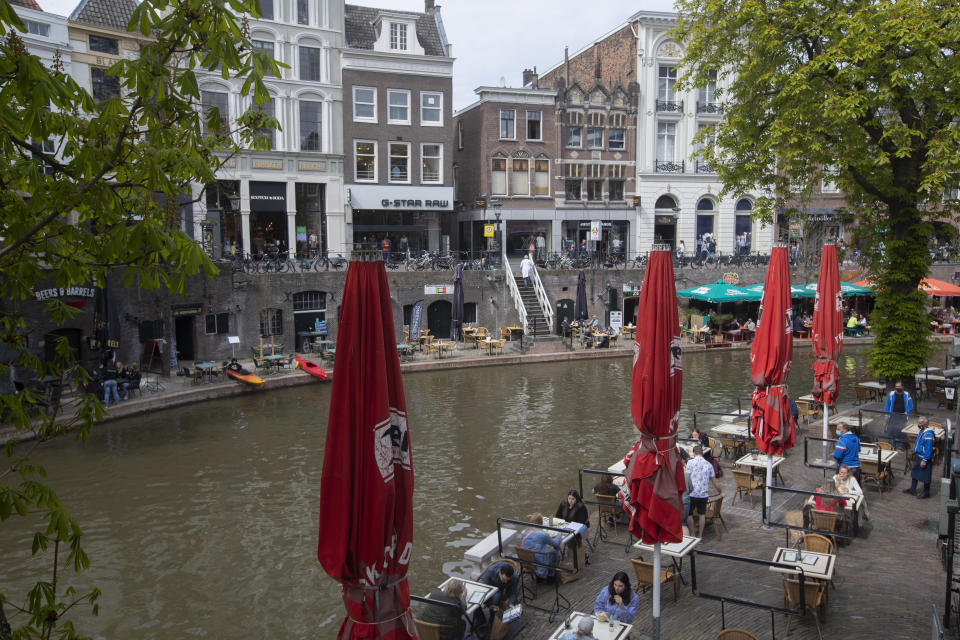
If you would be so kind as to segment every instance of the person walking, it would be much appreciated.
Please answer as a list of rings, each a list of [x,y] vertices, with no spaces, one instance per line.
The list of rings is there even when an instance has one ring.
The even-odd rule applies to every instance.
[[[521,275],[524,281],[524,286],[530,286],[530,279],[534,265],[534,263],[529,254],[522,259],[520,267],[521,269]]]
[[[703,458],[703,448],[700,444],[693,447],[694,457],[687,464],[686,471],[691,480],[690,501],[690,519],[689,528],[693,532],[694,514],[698,515],[698,537],[702,538],[705,525],[706,508],[711,484],[722,498],[723,494],[712,464]]]
[[[929,425],[926,417],[920,416],[918,420],[918,434],[913,448],[914,462],[911,472],[911,486],[903,492],[914,495],[919,499],[925,499],[930,497],[930,486],[932,478],[932,463],[933,447],[935,440],[935,431]],[[923,488],[918,494],[917,489],[918,482],[923,483]]]

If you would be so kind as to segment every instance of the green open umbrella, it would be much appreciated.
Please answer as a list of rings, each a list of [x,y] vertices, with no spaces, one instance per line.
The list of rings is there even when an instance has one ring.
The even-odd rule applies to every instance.
[[[814,283],[814,289],[810,290],[801,286],[791,284],[790,289],[791,298],[814,298],[816,295],[816,286]],[[757,293],[757,295],[762,296],[763,292],[763,283],[760,283],[744,287],[745,290]]]
[[[718,280],[716,283],[697,286],[677,291],[677,297],[694,299],[714,303],[720,303],[744,301],[759,301],[761,297],[760,293],[747,290]]]
[[[874,291],[872,289],[854,284],[849,282],[840,282],[840,288],[841,296],[870,295],[874,295]],[[817,288],[817,282],[813,282],[805,285],[805,288],[815,292]]]

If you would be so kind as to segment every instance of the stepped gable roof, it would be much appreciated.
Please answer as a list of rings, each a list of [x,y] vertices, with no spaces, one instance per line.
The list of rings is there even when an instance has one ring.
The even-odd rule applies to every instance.
[[[446,57],[446,55],[435,17],[429,13],[399,11],[345,4],[345,39],[349,48],[372,50],[377,39],[377,35],[373,25],[380,11],[387,11],[391,14],[407,15],[416,19],[416,31],[418,39],[426,55]]]
[[[10,4],[38,11],[43,11],[39,4],[34,0],[10,0]]]
[[[126,31],[130,20],[137,5],[134,0],[82,0],[77,7],[69,17],[71,21],[108,28],[119,31]]]

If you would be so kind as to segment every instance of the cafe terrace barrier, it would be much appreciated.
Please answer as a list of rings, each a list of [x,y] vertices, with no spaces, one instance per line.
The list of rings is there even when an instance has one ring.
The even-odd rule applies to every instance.
[[[694,548],[689,555],[691,570],[691,585],[693,594],[698,597],[720,601],[721,607],[721,619],[722,629],[726,629],[725,616],[725,607],[728,603],[736,605],[754,608],[770,612],[771,620],[771,639],[776,640],[775,625],[775,613],[781,613],[794,616],[801,617],[806,613],[804,584],[805,578],[805,573],[802,566],[798,564],[777,562],[773,561],[701,550]],[[715,558],[738,563],[772,567],[784,567],[794,569],[799,582],[800,608],[795,610],[743,598],[705,591],[699,588],[697,578],[696,561],[698,557]]]
[[[574,569],[561,566],[560,561],[565,557],[566,545],[561,545],[555,566],[534,561],[523,560],[515,553],[508,554],[503,546],[502,525],[517,525],[517,530],[528,529],[540,529],[557,532],[568,536],[571,532],[566,529],[504,518],[497,518],[497,529],[500,558],[512,560],[522,565],[528,565],[532,564],[536,567],[551,570],[555,572],[572,574],[579,572],[577,553],[572,553]],[[559,592],[559,579],[555,574],[553,582],[555,594],[553,607],[549,609],[537,606],[530,603],[527,596],[528,590],[523,581],[521,572],[521,595],[524,605],[550,614],[548,620],[551,624],[559,613],[571,609],[571,604],[568,599]]]
[[[782,521],[774,520],[776,513],[785,514],[788,509],[781,507],[771,509],[767,501],[767,490],[761,494],[761,506],[762,520],[765,526],[781,528],[785,529],[786,542],[785,546],[789,547],[793,546],[790,542],[790,532],[809,533],[814,533],[840,540],[853,541],[853,534],[846,531],[832,531],[792,524]],[[782,505],[787,506],[795,496],[803,496],[796,507],[802,511],[804,503],[808,497],[820,497],[824,499],[846,499],[850,496],[778,486],[774,485],[769,488],[772,502],[780,496],[783,500]],[[840,515],[844,515],[841,510]]]
[[[693,428],[698,430],[698,417],[714,416],[721,417],[725,416],[738,418],[742,421],[749,421],[749,413],[744,414],[742,409],[739,408],[739,398],[738,401],[738,413],[728,412],[702,411],[700,410],[694,412],[693,419]],[[709,426],[716,426],[713,424]],[[701,417],[701,423],[703,420]]]
[[[595,505],[599,507],[602,503],[592,498],[593,494],[592,489],[590,491],[591,498],[589,500],[584,485],[584,476],[587,475],[622,477],[623,474],[618,473],[614,473],[608,470],[582,469],[579,470],[579,490],[582,500],[585,505]],[[610,544],[620,544],[614,541],[607,540],[608,534],[603,524],[603,518],[599,517],[599,511],[597,514],[598,520],[592,542],[588,538],[591,548],[595,548],[598,543],[602,542]],[[627,536],[627,540],[624,546],[624,552],[629,553],[634,540],[632,536],[629,532],[628,525],[624,524],[624,528],[628,531]]]

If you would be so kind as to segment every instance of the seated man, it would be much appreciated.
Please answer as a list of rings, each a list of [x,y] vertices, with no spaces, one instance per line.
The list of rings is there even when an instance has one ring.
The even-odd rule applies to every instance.
[[[526,529],[522,536],[521,547],[535,552],[535,557],[537,564],[535,571],[538,580],[550,581],[554,576],[560,547],[560,537],[554,538],[548,531],[538,528]],[[539,512],[528,516],[528,522],[537,525],[543,525],[543,517]]]
[[[491,596],[486,603],[490,610],[495,612],[502,608],[508,608],[516,604],[519,593],[519,577],[510,563],[503,561],[491,563],[482,574],[479,581],[490,586],[498,587],[498,591]]]
[[[756,323],[751,319],[753,318],[748,318],[743,328],[744,330],[744,336],[747,341],[752,341],[754,334],[756,330]]]

